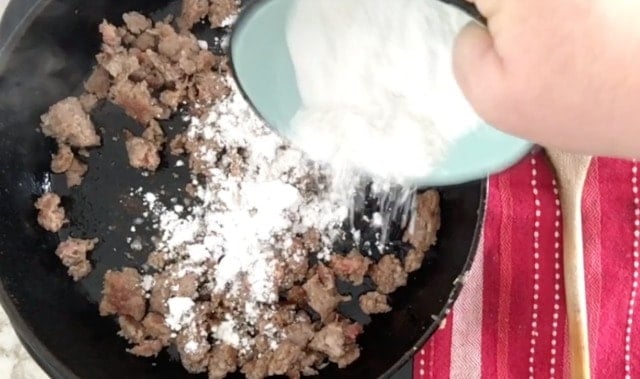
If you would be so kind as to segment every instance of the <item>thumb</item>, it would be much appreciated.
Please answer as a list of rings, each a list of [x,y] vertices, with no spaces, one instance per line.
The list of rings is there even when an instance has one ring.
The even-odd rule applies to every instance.
[[[494,48],[494,43],[488,29],[472,21],[465,26],[459,34],[454,45],[453,68],[456,79],[463,93],[474,109],[484,121],[493,125],[500,124],[499,116],[504,113],[504,101],[508,98],[505,93],[502,63],[501,59]]]

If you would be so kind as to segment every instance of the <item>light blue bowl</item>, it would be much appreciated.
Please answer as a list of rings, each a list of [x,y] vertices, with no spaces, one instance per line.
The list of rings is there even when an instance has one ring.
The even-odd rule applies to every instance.
[[[286,36],[286,27],[289,13],[295,0],[256,0],[248,5],[240,14],[231,37],[230,50],[233,68],[239,87],[249,102],[260,116],[275,130],[285,137],[291,135],[291,120],[302,105],[296,81],[295,73],[287,45]],[[444,161],[427,177],[418,179],[415,184],[419,186],[436,186],[453,185],[485,178],[489,175],[503,170],[515,164],[532,149],[533,145],[529,142],[503,133],[483,123],[473,132],[458,140]]]

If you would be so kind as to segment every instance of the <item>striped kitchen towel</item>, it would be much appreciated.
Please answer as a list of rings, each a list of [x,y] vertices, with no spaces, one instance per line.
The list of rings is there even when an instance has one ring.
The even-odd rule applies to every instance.
[[[508,171],[490,178],[488,204],[483,233],[475,262],[460,296],[445,322],[414,359],[414,379],[464,378],[568,378],[567,324],[563,282],[561,214],[555,180],[544,156],[538,152]],[[595,159],[592,164],[584,192],[583,219],[589,319],[589,334],[593,378],[640,378],[640,316],[636,314],[640,265],[640,195],[638,191],[638,166],[636,162],[608,159]]]

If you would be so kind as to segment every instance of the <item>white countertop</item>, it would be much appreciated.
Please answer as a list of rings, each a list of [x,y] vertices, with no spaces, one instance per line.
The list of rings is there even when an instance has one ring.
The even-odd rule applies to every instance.
[[[0,378],[15,379],[47,379],[48,377],[32,359],[22,346],[12,328],[4,311],[0,307]],[[9,0],[0,0],[0,18],[7,5]]]
[[[20,343],[11,326],[4,311],[0,308],[0,378],[17,379],[48,379],[48,377],[32,359]]]

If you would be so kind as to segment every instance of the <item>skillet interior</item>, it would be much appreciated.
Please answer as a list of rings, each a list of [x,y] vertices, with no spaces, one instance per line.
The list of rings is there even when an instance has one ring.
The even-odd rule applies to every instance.
[[[80,0],[42,1],[18,33],[14,34],[0,57],[0,229],[0,298],[19,334],[39,363],[55,378],[81,377],[86,378],[189,378],[181,366],[166,353],[153,360],[136,358],[125,353],[125,341],[116,336],[117,328],[112,319],[99,317],[96,304],[100,297],[102,276],[106,270],[141,263],[146,257],[132,251],[126,242],[132,220],[140,213],[140,203],[130,200],[130,187],[157,190],[164,184],[166,192],[176,192],[187,178],[187,171],[165,168],[148,178],[127,166],[123,141],[115,141],[123,127],[137,128],[136,124],[114,107],[106,106],[93,115],[95,123],[103,129],[104,148],[92,153],[89,164],[90,169],[81,187],[68,192],[62,179],[48,175],[49,157],[55,147],[37,131],[40,116],[52,103],[79,91],[93,64],[93,57],[99,48],[97,25],[104,18],[117,23],[122,13],[129,10],[163,13],[176,8],[176,2],[153,0],[95,0],[90,3]],[[457,278],[468,270],[475,251],[477,234],[484,207],[484,182],[441,189],[442,226],[437,247],[431,252],[428,264],[411,277],[409,285],[392,296],[393,312],[375,318],[360,340],[363,351],[361,358],[346,370],[337,371],[333,368],[322,371],[320,377],[365,378],[386,376],[400,367],[437,326],[432,316],[441,317],[461,286]],[[64,204],[74,225],[64,231],[76,237],[100,236],[101,242],[91,259],[95,267],[93,273],[81,283],[73,283],[53,252],[59,237],[45,233],[36,225],[33,201],[49,186],[64,196]],[[181,120],[177,119],[163,124],[166,129],[181,127]]]

